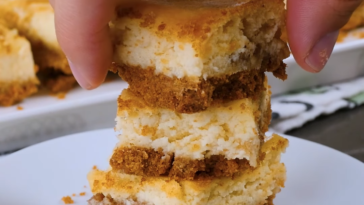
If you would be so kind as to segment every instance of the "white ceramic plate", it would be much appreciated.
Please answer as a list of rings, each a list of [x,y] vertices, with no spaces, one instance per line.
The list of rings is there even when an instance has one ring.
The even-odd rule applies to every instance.
[[[100,169],[106,169],[108,165],[108,159],[117,141],[113,129],[108,129],[72,135],[45,142],[25,149],[0,159],[0,205],[60,205],[64,203],[60,199],[64,196],[86,192],[86,195],[73,197],[75,204],[86,205],[88,200],[92,195],[85,177],[95,164]],[[291,144],[282,158],[287,167],[288,175],[286,186],[277,197],[274,204],[281,205],[323,205],[364,204],[364,164],[346,155],[327,147],[297,138],[287,136]]]

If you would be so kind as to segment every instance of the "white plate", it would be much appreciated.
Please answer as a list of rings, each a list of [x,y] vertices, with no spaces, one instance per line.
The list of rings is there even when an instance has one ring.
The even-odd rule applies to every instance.
[[[108,159],[117,141],[113,129],[107,129],[73,135],[53,140],[30,147],[0,159],[0,205],[59,205],[64,203],[60,200],[63,196],[86,192],[86,196],[72,197],[76,204],[86,205],[88,200],[92,195],[85,177],[95,164],[99,169],[106,169],[108,165]],[[287,136],[291,144],[282,158],[287,167],[288,177],[286,185],[275,201],[276,205],[323,205],[364,204],[364,164],[353,158],[327,147],[297,138]]]

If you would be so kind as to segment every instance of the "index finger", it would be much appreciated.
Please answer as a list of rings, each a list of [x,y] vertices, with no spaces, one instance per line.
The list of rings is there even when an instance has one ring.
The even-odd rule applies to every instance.
[[[55,20],[57,37],[61,47],[68,59],[70,66],[75,77],[81,86],[86,89],[93,89],[100,85],[104,80],[112,60],[112,46],[109,32],[108,23],[112,18],[115,5],[115,1],[109,0],[58,0],[50,1],[55,11]]]

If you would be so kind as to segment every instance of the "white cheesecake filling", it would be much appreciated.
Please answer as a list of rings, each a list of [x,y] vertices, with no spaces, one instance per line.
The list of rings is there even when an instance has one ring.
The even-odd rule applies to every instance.
[[[217,29],[209,34],[208,40],[205,44],[203,50],[209,50],[209,55],[202,56],[201,51],[195,48],[192,42],[180,42],[165,38],[160,37],[154,32],[148,29],[139,26],[140,22],[136,21],[118,21],[117,27],[118,31],[117,36],[123,42],[116,47],[116,56],[117,62],[132,66],[139,66],[142,68],[146,68],[150,67],[155,68],[155,74],[161,73],[170,77],[176,76],[177,78],[202,76],[205,77],[222,74],[234,73],[248,68],[243,65],[237,66],[232,63],[239,61],[239,56],[245,53],[254,53],[255,45],[247,39],[242,30],[243,26],[240,19],[236,18],[225,25]]]
[[[16,30],[10,30],[0,25],[0,82],[3,83],[18,82],[22,82],[36,79],[35,72],[34,63],[32,54],[30,44],[24,37],[19,36]]]
[[[110,24],[115,44],[115,62],[133,67],[150,68],[155,69],[155,73],[177,78],[190,77],[209,77],[236,73],[248,69],[258,69],[262,68],[263,58],[270,56],[282,60],[283,53],[288,52],[286,44],[280,40],[280,31],[284,26],[284,21],[282,17],[281,7],[270,1],[255,1],[251,4],[235,8],[206,11],[192,12],[181,9],[172,10],[168,8],[144,7],[135,7],[133,11],[137,17],[132,15],[121,15]],[[224,15],[220,14],[226,11],[228,13]]]
[[[213,105],[206,110],[201,112],[190,114],[182,114],[174,112],[168,109],[155,108],[151,108],[147,106],[132,106],[142,103],[141,100],[132,95],[129,90],[124,90],[120,98],[126,101],[130,100],[131,107],[119,107],[116,127],[116,131],[123,131],[119,136],[120,143],[117,146],[137,146],[154,148],[155,150],[162,148],[164,152],[168,153],[172,152],[177,157],[181,157],[193,159],[203,159],[212,155],[223,155],[228,159],[245,159],[249,160],[251,166],[256,166],[256,162],[261,142],[259,134],[260,122],[258,119],[262,113],[269,112],[269,106],[270,96],[265,91],[260,100],[247,99],[237,100],[219,105]]]

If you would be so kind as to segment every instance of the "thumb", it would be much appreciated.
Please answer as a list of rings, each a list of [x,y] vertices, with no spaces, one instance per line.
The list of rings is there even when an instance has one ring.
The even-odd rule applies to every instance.
[[[310,72],[320,72],[326,64],[331,54],[337,39],[340,28],[345,25],[354,11],[360,4],[363,0],[288,0],[287,5],[287,30],[290,47],[293,55],[298,64],[304,69]]]

